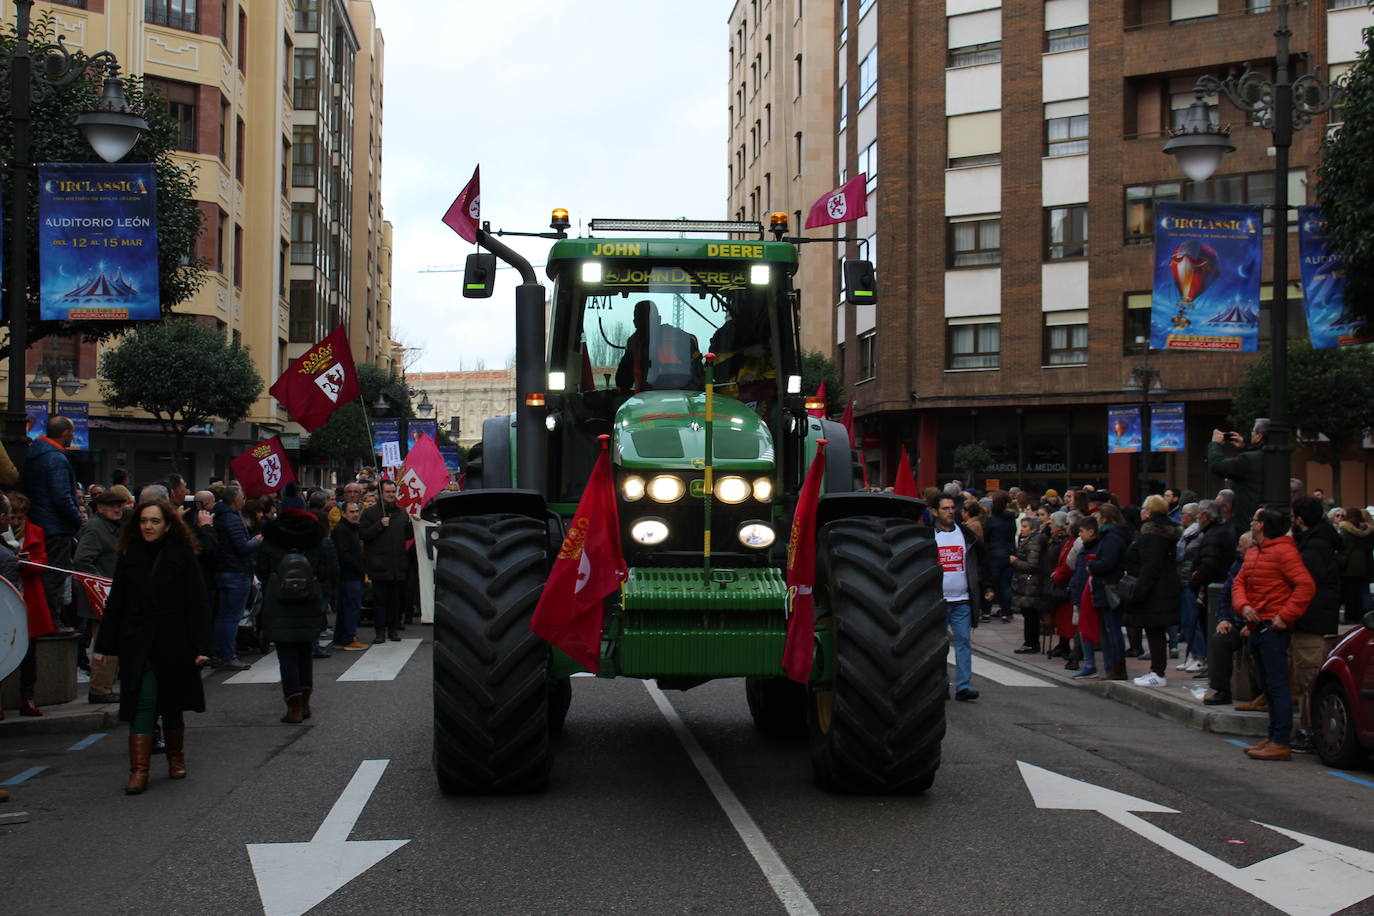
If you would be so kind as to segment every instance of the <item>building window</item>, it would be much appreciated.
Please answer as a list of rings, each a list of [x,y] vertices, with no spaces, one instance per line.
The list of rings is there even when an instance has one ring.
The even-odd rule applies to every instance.
[[[803,148],[802,139],[802,132],[799,131],[794,134],[795,148],[795,175],[800,176],[802,173],[802,152]]]
[[[302,110],[314,110],[318,103],[318,51],[314,48],[298,48],[295,53],[294,64],[293,96],[294,108]]]
[[[175,148],[188,152],[198,152],[197,111],[197,90],[194,85],[147,77],[144,84],[148,90],[162,96],[166,101],[166,112],[169,118],[179,125]]]
[[[876,94],[877,82],[877,49],[875,46],[862,60],[859,65],[859,91],[858,106],[861,110]]]
[[[770,34],[765,37],[765,51],[763,59],[764,65],[764,71],[765,75],[771,73],[772,43]]]
[[[878,169],[877,150],[876,151],[877,141],[875,140],[859,153],[857,165],[859,172],[866,174],[866,193],[871,193],[876,189]]]
[[[860,0],[860,3],[858,13],[858,18],[862,19],[870,9],[874,6],[875,0]]]
[[[1170,98],[1171,108],[1169,126],[1179,130],[1184,126],[1188,112],[1193,102],[1197,100],[1196,91],[1189,91],[1173,93]],[[1219,103],[1214,99],[1210,101],[1204,98],[1207,108],[1210,124],[1214,127],[1218,127],[1220,123]]]
[[[220,36],[222,45],[227,49],[229,41],[229,0],[220,0]]]
[[[1088,152],[1088,134],[1089,128],[1088,99],[1081,99],[1049,103],[1044,106],[1045,130],[1045,156],[1052,157],[1082,154]]]
[[[1240,203],[1272,205],[1274,199],[1273,172],[1267,170],[1255,173],[1216,176],[1202,182],[1166,182],[1149,185],[1128,186],[1125,190],[1125,235],[1127,244],[1145,244],[1153,239],[1155,202],[1174,200],[1209,203]],[[1306,203],[1306,169],[1297,168],[1289,171],[1288,190],[1290,201],[1289,224],[1296,222],[1296,206]],[[1272,231],[1273,210],[1265,209],[1262,213],[1266,234]]]
[[[847,0],[840,0],[838,12],[839,34],[837,43],[838,47],[843,47],[847,41],[848,37],[848,4]]]
[[[876,332],[869,332],[859,336],[858,340],[859,374],[859,381],[874,379],[876,375]]]
[[[246,145],[246,132],[245,121],[241,118],[236,118],[235,148],[235,177],[240,183],[244,183],[245,173]]]
[[[314,284],[308,280],[292,280],[290,284],[289,307],[289,334],[292,342],[312,342],[316,341],[315,328],[315,307]]]
[[[1088,323],[1086,310],[1073,310],[1061,312],[1044,312],[1044,366],[1083,365],[1087,363]]]
[[[1367,0],[1330,0],[1329,9],[1341,9],[1363,7],[1367,5]]]
[[[837,132],[842,132],[847,129],[848,109],[848,104],[847,83],[842,83],[838,90],[838,104],[839,108],[837,128]]]
[[[228,240],[227,236],[228,216],[223,210],[219,210],[216,231],[216,271],[222,275],[226,274],[226,260],[225,251]]]
[[[1070,27],[1047,30],[1045,34],[1045,53],[1083,49],[1088,47],[1088,26],[1086,24]]]
[[[1142,292],[1128,293],[1124,294],[1123,355],[1140,355],[1148,352],[1152,298],[1152,292]]]
[[[949,218],[947,226],[948,267],[952,268],[992,266],[1000,264],[1000,216],[979,215],[975,216]]]
[[[947,321],[947,337],[948,369],[991,369],[1000,367],[1000,320],[974,319],[956,319]]]
[[[227,163],[229,135],[230,104],[221,94],[220,107],[220,118],[218,126],[218,157],[222,163]]]
[[[238,18],[238,58],[237,65],[241,73],[246,73],[248,54],[248,28],[246,12],[240,8]]]
[[[50,0],[48,1],[59,5],[63,5],[76,8],[85,9],[86,7],[86,0]]]
[[[765,104],[764,107],[765,142],[771,139],[771,104]]]
[[[313,265],[315,258],[316,218],[314,203],[292,203],[291,226],[291,260],[293,264]]]
[[[1218,0],[1170,0],[1170,19],[1173,24],[1187,23],[1216,18],[1218,14]]]
[[[1273,7],[1273,0],[1247,0],[1247,12],[1252,14],[1265,13],[1272,11]],[[1339,0],[1332,0],[1331,8],[1338,8]],[[1358,5],[1364,6],[1367,0],[1358,0]]]
[[[803,86],[803,55],[797,54],[794,59],[795,63],[795,91],[794,96],[799,98],[802,94]]]
[[[145,0],[144,18],[146,22],[194,32],[198,30],[197,0]]]
[[[947,68],[951,69],[997,63],[1001,62],[1002,56],[1001,41],[997,41],[948,49]]]
[[[1086,257],[1088,250],[1087,224],[1088,220],[1088,205],[1083,204],[1063,207],[1045,208],[1045,259],[1050,261],[1057,260]]]
[[[289,176],[292,153],[291,144],[283,138],[282,143],[280,173],[280,192],[282,197],[288,196],[289,192]]]
[[[296,0],[295,32],[317,32],[319,24],[319,6],[320,0]]]
[[[1000,164],[1001,134],[1001,110],[947,117],[947,167],[952,168]]]
[[[1159,201],[1172,201],[1181,199],[1182,182],[1170,182],[1152,185],[1132,186],[1125,188],[1125,234],[1127,244],[1134,242],[1143,243],[1152,240],[1154,227],[1155,203]]]
[[[316,183],[317,167],[317,141],[315,125],[298,125],[293,128],[292,159],[292,185],[298,187],[314,187]]]
[[[242,288],[243,280],[244,238],[242,226],[235,225],[234,229],[233,276],[233,281],[236,288]]]
[[[760,76],[758,59],[756,55],[756,60],[750,64],[750,69],[751,77],[750,82],[752,86],[752,93],[756,93],[760,85]]]

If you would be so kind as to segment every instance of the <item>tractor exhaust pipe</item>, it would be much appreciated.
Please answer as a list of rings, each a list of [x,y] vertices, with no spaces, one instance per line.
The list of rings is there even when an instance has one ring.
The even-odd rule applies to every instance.
[[[516,455],[518,488],[543,492],[547,481],[546,377],[545,354],[545,292],[528,260],[484,228],[478,230],[478,244],[520,272],[522,283],[516,288]]]

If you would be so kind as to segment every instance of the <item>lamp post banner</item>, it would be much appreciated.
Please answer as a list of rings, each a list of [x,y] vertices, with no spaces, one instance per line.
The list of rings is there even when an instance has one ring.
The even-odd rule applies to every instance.
[[[1298,210],[1299,220],[1299,246],[1304,302],[1311,345],[1318,349],[1364,344],[1374,341],[1374,330],[1357,310],[1349,308],[1345,300],[1347,280],[1344,266],[1335,252],[1328,247],[1329,234],[1327,221],[1318,206],[1300,206]]]
[[[66,417],[72,420],[74,427],[74,433],[72,442],[68,449],[75,451],[84,451],[89,450],[89,415],[88,402],[58,402],[58,415]]]
[[[1185,407],[1182,402],[1152,404],[1150,408],[1150,451],[1159,453],[1184,451],[1185,443]]]
[[[407,421],[408,448],[413,448],[419,441],[422,435],[427,435],[437,443],[438,438],[437,419],[412,418]]]
[[[38,218],[40,315],[43,320],[158,320],[161,316],[158,270],[155,173],[152,164],[44,163],[39,166]]]
[[[1137,453],[1141,451],[1142,441],[1141,414],[1139,406],[1108,407],[1108,452],[1114,454]]]
[[[439,450],[445,465],[452,475],[458,475],[462,470],[462,464],[459,451],[456,447],[448,446],[440,446]]]
[[[1262,208],[1258,205],[1232,205],[1168,202],[1158,202],[1155,227],[1155,272],[1152,298],[1150,348],[1164,350],[1255,352],[1258,346],[1262,233]]]
[[[49,404],[45,401],[25,401],[26,418],[25,423],[27,437],[31,442],[46,434],[46,427],[49,417]]]
[[[383,453],[385,444],[389,442],[399,443],[400,433],[400,421],[396,418],[376,418],[372,419],[373,447],[374,455]]]

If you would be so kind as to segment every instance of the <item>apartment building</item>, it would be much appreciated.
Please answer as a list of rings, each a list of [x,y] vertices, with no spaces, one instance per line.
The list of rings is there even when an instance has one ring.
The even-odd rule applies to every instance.
[[[1141,393],[1124,391],[1134,368],[1156,370],[1162,386],[1149,399],[1186,404],[1187,449],[1153,457],[1147,478],[1215,492],[1216,482],[1205,470],[1205,444],[1230,411],[1229,393],[1254,355],[1149,351],[1147,347],[1155,202],[1166,200],[1273,203],[1271,136],[1222,100],[1215,117],[1234,126],[1235,151],[1207,182],[1189,182],[1161,147],[1189,104],[1197,77],[1250,66],[1271,72],[1278,5],[1270,0],[950,0],[928,3],[837,0],[833,97],[806,103],[839,111],[833,136],[839,166],[828,185],[862,170],[870,174],[870,211],[878,255],[879,301],[872,311],[840,305],[832,309],[833,345],[859,418],[860,436],[873,478],[890,482],[902,447],[909,449],[922,487],[963,475],[952,459],[959,444],[984,442],[995,458],[985,475],[1003,486],[1056,487],[1092,482],[1133,498],[1140,470],[1137,456],[1106,454],[1107,406],[1143,402]],[[1290,7],[1294,76],[1321,65],[1325,76],[1338,76],[1358,54],[1361,29],[1374,21],[1365,3],[1327,0]],[[1291,205],[1311,202],[1324,117],[1296,134],[1287,181]],[[1342,468],[1345,493],[1356,500],[1374,490],[1366,461],[1353,460]],[[1290,285],[1289,334],[1305,335],[1300,286]],[[1330,469],[1309,461],[1303,469],[1312,485],[1330,484]],[[1266,242],[1262,297],[1268,299],[1272,242]],[[1296,233],[1289,244],[1290,278],[1298,277]],[[1261,313],[1260,348],[1268,347],[1268,309]]]
[[[113,50],[126,73],[139,74],[167,100],[168,112],[182,125],[177,158],[196,169],[196,196],[204,227],[194,254],[210,265],[201,291],[177,308],[250,348],[265,389],[244,422],[227,429],[223,422],[210,423],[188,438],[183,467],[195,483],[226,475],[228,459],[262,436],[294,428],[264,391],[296,354],[340,321],[350,321],[354,262],[373,252],[367,289],[389,297],[390,242],[376,190],[380,174],[381,39],[366,0],[50,0],[37,4],[35,15],[51,12],[68,45],[86,52]],[[155,420],[134,412],[112,413],[100,402],[97,347],[69,340],[43,340],[29,350],[28,367],[50,357],[70,363],[83,386],[70,400],[89,403],[92,449],[75,455],[80,480],[107,480],[115,466],[129,467],[136,480],[152,480],[169,469],[168,440]],[[366,97],[379,122],[374,141],[354,156],[355,96]],[[371,329],[371,339],[353,344],[361,359],[389,339],[389,308],[380,313],[382,324],[363,325],[352,333]],[[373,188],[374,203],[365,220],[352,221],[355,183]],[[351,16],[365,17],[366,43],[359,41]],[[310,223],[297,217],[298,201],[314,207]],[[358,91],[358,59],[366,60],[367,83]],[[311,284],[306,303],[299,282]]]

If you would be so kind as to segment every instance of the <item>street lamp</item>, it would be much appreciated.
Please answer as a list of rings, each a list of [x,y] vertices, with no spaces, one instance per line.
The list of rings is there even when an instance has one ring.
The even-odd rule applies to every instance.
[[[28,218],[34,173],[31,113],[34,93],[50,94],[58,87],[71,83],[94,67],[105,69],[104,94],[93,110],[80,115],[75,121],[96,153],[107,162],[114,162],[126,155],[149,125],[130,109],[125,98],[116,55],[106,50],[90,55],[68,50],[60,36],[56,43],[29,47],[30,19],[34,0],[14,0],[17,16],[13,47],[9,55],[8,117],[13,129],[13,152],[8,169],[10,232],[10,254],[5,277],[8,284],[9,364],[6,428],[14,462],[20,462],[26,446],[24,400],[26,351],[28,344],[28,258],[31,245]],[[35,74],[30,51],[36,51],[44,64]],[[53,389],[62,383],[55,380],[51,384]]]
[[[1148,494],[1151,439],[1151,424],[1149,408],[1150,396],[1162,397],[1168,395],[1168,390],[1163,383],[1160,371],[1148,366],[1134,367],[1122,389],[1125,394],[1140,397],[1142,402],[1141,423],[1141,441],[1140,464],[1138,479],[1139,492],[1136,504],[1141,505]]]
[[[1185,174],[1194,181],[1204,181],[1215,171],[1224,156],[1235,149],[1229,138],[1230,129],[1213,125],[1203,97],[1223,95],[1253,122],[1270,131],[1274,153],[1274,201],[1271,318],[1272,365],[1269,422],[1263,461],[1263,498],[1268,505],[1287,507],[1291,504],[1288,483],[1291,471],[1292,441],[1287,402],[1288,280],[1288,183],[1289,155],[1294,131],[1310,124],[1314,116],[1332,110],[1340,89],[1311,72],[1290,80],[1288,0],[1277,2],[1278,22],[1272,80],[1246,66],[1244,72],[1221,79],[1208,75],[1199,78],[1194,88],[1197,98],[1189,108],[1183,127],[1172,130],[1163,152],[1176,156]]]
[[[82,382],[74,376],[71,363],[47,357],[36,369],[35,374],[28,384],[28,388],[35,398],[51,397],[49,412],[50,419],[57,414],[57,397],[59,389],[70,398],[82,388]]]
[[[428,419],[433,414],[435,409],[429,399],[426,391],[420,391],[421,399],[416,406],[416,412],[422,418]]]

